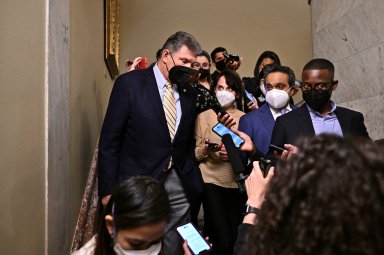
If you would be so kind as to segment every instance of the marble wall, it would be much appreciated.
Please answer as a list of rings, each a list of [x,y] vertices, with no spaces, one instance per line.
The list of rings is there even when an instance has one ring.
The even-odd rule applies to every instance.
[[[46,254],[69,254],[70,240],[71,242],[69,203],[70,199],[69,194],[70,187],[69,170],[70,162],[69,139],[70,134],[69,123],[70,118],[69,105],[70,88],[69,77],[69,27],[70,21],[69,4],[69,0],[47,0],[49,5],[49,9],[46,9],[48,20],[46,21],[48,24],[46,47],[46,73],[47,77],[46,86],[46,98],[45,102],[46,106],[46,149],[46,218]]]
[[[384,21],[383,17],[384,9],[384,0],[339,0],[335,1],[321,0],[313,0],[311,6],[314,58],[325,58],[330,60],[334,63],[336,72],[334,77],[340,81],[337,90],[334,92],[333,97],[337,104],[363,113],[368,131],[372,139],[376,140],[384,138],[384,105],[383,101],[384,97],[384,52]]]

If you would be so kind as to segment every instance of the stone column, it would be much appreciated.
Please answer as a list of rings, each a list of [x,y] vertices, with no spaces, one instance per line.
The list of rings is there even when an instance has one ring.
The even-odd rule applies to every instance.
[[[70,160],[69,153],[69,60],[70,53],[69,50],[69,0],[47,0],[46,19],[46,28],[46,87],[45,91],[46,119],[46,183],[46,254],[69,254],[71,237],[70,228],[69,173]]]
[[[330,60],[334,63],[336,71],[335,78],[339,80],[338,89],[334,92],[333,97],[337,104],[363,113],[368,131],[373,140],[383,139],[384,135],[384,82],[384,21],[383,17],[384,11],[384,0],[339,0],[335,1],[325,0],[312,0],[311,6],[313,42],[314,54],[315,58],[325,58]]]

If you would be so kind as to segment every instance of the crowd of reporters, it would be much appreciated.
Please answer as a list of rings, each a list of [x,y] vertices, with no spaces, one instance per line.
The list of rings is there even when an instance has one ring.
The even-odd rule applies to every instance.
[[[242,57],[230,53],[223,47],[217,47],[209,54],[205,51],[197,52],[195,60],[186,69],[179,72],[190,78],[183,81],[178,88],[184,91],[186,85],[192,88],[196,98],[194,106],[196,114],[194,138],[194,156],[202,177],[203,185],[201,200],[204,214],[202,223],[198,218],[200,204],[191,208],[190,219],[197,227],[201,227],[203,236],[207,236],[211,245],[210,254],[381,254],[384,250],[384,240],[383,236],[384,222],[382,215],[384,211],[384,159],[381,147],[370,140],[362,114],[336,105],[331,96],[339,83],[334,78],[334,65],[327,59],[313,59],[304,66],[300,82],[289,66],[282,66],[279,56],[271,51],[264,51],[256,60],[253,77],[241,77],[237,72],[243,61]],[[161,249],[159,241],[164,233],[166,219],[170,217],[168,202],[161,184],[150,177],[139,179],[131,178],[130,186],[160,197],[146,208],[140,215],[116,223],[119,213],[128,218],[130,209],[124,214],[124,206],[120,207],[117,197],[123,192],[135,192],[122,187],[128,183],[123,181],[108,200],[101,228],[96,238],[89,254],[132,254],[128,250],[146,250],[148,254],[159,254]],[[243,140],[236,153],[244,166],[242,174],[246,192],[239,192],[239,169],[234,165],[222,138],[212,130],[220,122]],[[139,243],[133,249],[122,236],[119,242],[119,235],[131,238],[131,234],[120,230],[143,228],[157,228],[157,232],[142,235]],[[158,64],[142,65],[146,58],[138,57],[126,66],[129,72],[142,68],[153,68]],[[304,101],[295,105],[293,97],[301,89]],[[159,62],[167,58],[164,46],[155,57]],[[186,255],[192,253],[185,241],[182,246]],[[154,187],[147,191],[141,185],[146,181]],[[141,207],[145,205],[148,196],[143,195]],[[126,208],[130,202],[138,211],[140,206],[127,200]],[[137,225],[129,225],[132,220],[136,221]],[[140,217],[149,218],[142,221]]]

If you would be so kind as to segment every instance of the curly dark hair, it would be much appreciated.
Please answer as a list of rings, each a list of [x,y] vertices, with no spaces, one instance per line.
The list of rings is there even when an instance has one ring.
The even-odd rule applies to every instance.
[[[301,140],[298,144],[299,152],[290,160],[280,163],[267,191],[255,229],[250,238],[253,248],[249,254],[336,254],[384,254],[384,159],[382,148],[368,140],[352,139],[345,139],[330,135],[321,135]]]

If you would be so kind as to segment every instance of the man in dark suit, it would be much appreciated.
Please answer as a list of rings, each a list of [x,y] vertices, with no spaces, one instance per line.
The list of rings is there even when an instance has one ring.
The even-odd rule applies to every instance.
[[[163,242],[163,254],[183,254],[180,242],[174,230],[175,225],[182,224],[189,219],[190,204],[199,201],[199,196],[202,191],[202,177],[195,160],[194,153],[195,142],[194,137],[194,130],[196,95],[190,86],[179,88],[169,80],[169,70],[175,65],[191,67],[197,54],[201,53],[201,48],[197,40],[190,34],[183,32],[178,32],[167,39],[162,49],[161,56],[156,65],[147,69],[128,72],[118,77],[112,91],[100,136],[98,170],[99,192],[103,205],[107,204],[112,190],[117,183],[129,176],[146,175],[163,182],[168,193],[172,212],[166,228],[166,232]]]
[[[294,109],[294,106],[289,104],[290,98],[298,91],[295,87],[295,76],[293,71],[289,67],[274,65],[265,66],[264,76],[266,92],[266,104],[263,105],[257,110],[252,111],[242,116],[239,123],[239,130],[250,136],[258,152],[264,155],[268,154],[272,133],[272,131],[275,124],[275,119],[279,116]]]
[[[323,59],[313,59],[304,66],[302,74],[302,81],[300,87],[303,93],[303,98],[306,103],[296,110],[277,118],[272,135],[271,144],[282,147],[286,144],[295,145],[298,138],[302,136],[317,135],[324,133],[329,133],[341,136],[359,136],[369,138],[364,121],[363,115],[361,113],[338,106],[330,99],[333,91],[337,88],[338,81],[334,79],[334,66],[329,60]]]

